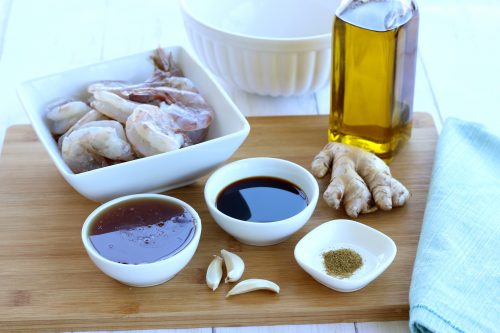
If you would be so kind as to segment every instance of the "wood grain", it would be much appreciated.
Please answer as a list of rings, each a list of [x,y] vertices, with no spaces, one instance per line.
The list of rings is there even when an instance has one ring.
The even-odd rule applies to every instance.
[[[408,206],[389,212],[377,212],[357,219],[391,236],[398,246],[398,254],[392,266],[369,286],[355,293],[338,293],[318,284],[295,264],[293,249],[298,240],[311,229],[328,220],[347,217],[343,212],[331,210],[320,200],[311,221],[287,241],[271,247],[254,247],[241,244],[221,230],[208,214],[202,192],[205,177],[194,184],[168,193],[191,204],[202,217],[204,229],[198,250],[189,265],[168,283],[153,288],[130,288],[103,275],[88,259],[80,240],[80,229],[85,217],[98,205],[81,197],[61,177],[29,126],[18,126],[9,129],[0,163],[0,220],[2,224],[0,239],[0,331],[59,331],[264,325],[399,320],[408,319],[408,288],[430,179],[437,136],[432,120],[427,114],[416,113],[413,138],[391,165],[393,172],[413,193]],[[312,158],[325,143],[328,118],[324,116],[299,116],[295,117],[258,117],[249,119],[252,128],[250,136],[232,159],[260,156],[270,156],[284,158],[308,167]],[[223,298],[230,286],[224,285],[215,292],[209,291],[204,282],[205,269],[212,258],[222,247],[237,252],[244,258],[247,267],[244,278],[259,277],[276,281],[283,289],[279,295],[258,292],[228,299]],[[324,190],[327,180],[320,180],[320,189]]]

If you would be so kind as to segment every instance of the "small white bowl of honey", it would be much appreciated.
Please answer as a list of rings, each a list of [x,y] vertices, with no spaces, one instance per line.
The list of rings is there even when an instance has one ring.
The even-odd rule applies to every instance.
[[[122,197],[112,200],[96,208],[88,217],[82,227],[82,241],[89,256],[96,266],[107,275],[127,285],[138,287],[146,287],[161,284],[171,279],[187,265],[197,249],[201,234],[201,221],[196,211],[186,203],[173,197],[157,194],[136,194]]]
[[[226,165],[213,173],[206,182],[204,193],[205,199],[209,212],[220,227],[239,241],[246,244],[260,246],[274,245],[287,239],[308,222],[316,206],[319,194],[319,189],[317,181],[305,168],[289,161],[273,158],[260,157],[240,160]]]

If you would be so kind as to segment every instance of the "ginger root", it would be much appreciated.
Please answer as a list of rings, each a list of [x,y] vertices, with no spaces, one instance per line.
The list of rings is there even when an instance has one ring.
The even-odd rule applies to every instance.
[[[324,177],[331,167],[332,171],[330,183],[323,196],[328,206],[338,209],[342,202],[348,216],[355,218],[361,213],[369,213],[375,211],[379,208],[383,210],[390,210],[394,207],[402,206],[408,201],[410,194],[404,185],[391,176],[389,167],[379,158],[375,155],[356,147],[340,143],[329,142],[314,159],[312,163],[312,173],[319,178]]]

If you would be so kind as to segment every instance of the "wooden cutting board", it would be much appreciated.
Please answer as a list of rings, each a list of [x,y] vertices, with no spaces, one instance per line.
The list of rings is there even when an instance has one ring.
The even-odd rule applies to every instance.
[[[346,218],[345,212],[332,210],[321,199],[309,223],[288,240],[278,245],[266,247],[254,247],[241,244],[218,227],[208,213],[202,194],[206,177],[189,186],[167,193],[187,202],[197,210],[202,218],[203,232],[199,248],[188,266],[169,282],[159,286],[147,288],[132,288],[116,282],[99,271],[87,256],[80,239],[81,226],[85,218],[98,204],[87,200],[72,189],[59,174],[30,126],[16,126],[8,130],[0,164],[0,331],[68,331],[257,325],[398,320],[408,318],[408,294],[412,269],[422,221],[433,162],[437,133],[429,114],[415,113],[413,138],[391,164],[392,173],[412,191],[411,201],[403,208],[361,216],[358,220],[387,234],[397,243],[398,251],[395,261],[380,277],[362,290],[352,293],[340,293],[320,285],[301,269],[294,260],[293,249],[300,238],[313,228],[331,219]],[[250,118],[251,134],[231,160],[259,156],[269,156],[287,159],[308,168],[313,157],[326,142],[328,116],[298,116]],[[205,284],[205,271],[214,254],[224,248],[236,252],[245,260],[246,268],[243,278],[261,278],[273,280],[281,286],[281,293],[277,295],[262,291],[225,299],[225,294],[232,286],[224,285],[213,293]],[[320,191],[324,191],[328,181],[320,180]]]

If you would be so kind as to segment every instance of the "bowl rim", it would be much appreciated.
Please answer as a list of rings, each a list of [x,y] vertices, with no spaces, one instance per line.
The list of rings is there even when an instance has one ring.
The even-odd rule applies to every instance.
[[[121,268],[130,268],[135,269],[145,267],[150,267],[167,264],[173,262],[176,257],[194,246],[197,248],[199,240],[201,236],[202,228],[201,218],[194,208],[185,202],[174,197],[162,194],[148,193],[141,193],[139,194],[133,194],[119,197],[101,204],[92,211],[87,217],[82,225],[81,236],[84,247],[88,254],[97,258],[108,265]],[[122,202],[133,201],[142,198],[153,198],[175,203],[183,207],[189,211],[194,218],[195,226],[195,232],[192,239],[180,251],[169,257],[148,263],[132,264],[126,264],[113,261],[100,254],[90,241],[89,233],[89,229],[96,216],[98,216],[103,210],[116,205]]]
[[[250,130],[250,125],[247,120],[226,91],[214,77],[198,59],[182,45],[169,45],[160,47],[164,50],[182,52],[200,67],[219,91],[227,102],[236,110],[235,115],[242,124],[241,129],[229,134],[217,137],[180,149],[142,158],[137,158],[133,160],[87,171],[79,173],[74,173],[62,158],[60,151],[51,149],[42,138],[44,137],[40,131],[39,126],[46,126],[37,120],[30,110],[26,102],[31,98],[26,91],[26,87],[37,81],[44,80],[53,77],[65,75],[69,72],[78,71],[90,68],[104,65],[131,58],[150,55],[155,49],[150,49],[99,61],[92,62],[60,71],[32,78],[16,84],[16,91],[19,99],[29,119],[38,139],[42,144],[57,168],[63,177],[76,179],[88,177],[95,174],[106,172],[112,172],[127,165],[140,163],[144,163],[144,160],[150,161],[154,159],[162,159],[166,154],[171,155],[179,154],[182,151],[190,151],[201,145],[202,147],[212,142],[230,139],[243,133],[246,137]]]
[[[319,187],[318,183],[312,174],[305,168],[293,162],[283,159],[268,157],[253,157],[251,158],[242,159],[228,163],[218,169],[210,175],[205,184],[204,191],[204,195],[205,201],[209,209],[220,214],[230,222],[246,226],[251,226],[257,228],[271,228],[285,224],[285,225],[289,225],[290,221],[300,215],[307,214],[307,211],[311,209],[315,209],[319,196]],[[214,178],[215,177],[223,175],[227,168],[232,167],[235,165],[246,163],[258,163],[264,161],[275,163],[285,164],[294,168],[306,176],[306,177],[313,185],[313,189],[312,196],[309,200],[308,205],[298,213],[285,219],[268,222],[264,222],[246,221],[234,218],[220,211],[212,200],[208,200],[209,194],[208,195],[209,186],[213,186]],[[260,175],[263,176],[270,176],[288,181],[297,186],[298,186],[294,180],[274,175]],[[223,187],[224,188],[239,180],[259,176],[254,176],[238,177],[236,181],[230,182]],[[220,192],[214,197],[216,198]]]
[[[243,34],[234,32],[229,32],[216,27],[214,25],[207,23],[194,14],[187,3],[190,0],[180,0],[181,11],[192,20],[198,24],[214,32],[221,34],[227,38],[234,38],[249,43],[253,43],[257,42],[273,44],[278,43],[283,44],[287,44],[308,42],[312,42],[312,43],[330,41],[332,34],[331,32],[302,37],[265,37],[247,34]]]
[[[323,281],[329,285],[337,288],[348,289],[356,288],[356,286],[366,285],[373,281],[391,265],[397,254],[397,246],[392,238],[380,231],[372,227],[357,221],[346,219],[334,219],[323,223],[311,230],[300,239],[295,246],[294,251],[294,256],[297,263],[310,274],[308,270],[320,274]],[[324,229],[331,225],[339,223],[356,226],[376,235],[381,238],[389,244],[390,251],[386,259],[382,262],[380,266],[368,272],[364,275],[355,279],[343,279],[332,276],[310,265],[310,263],[301,259],[300,249],[306,240],[319,230]]]

